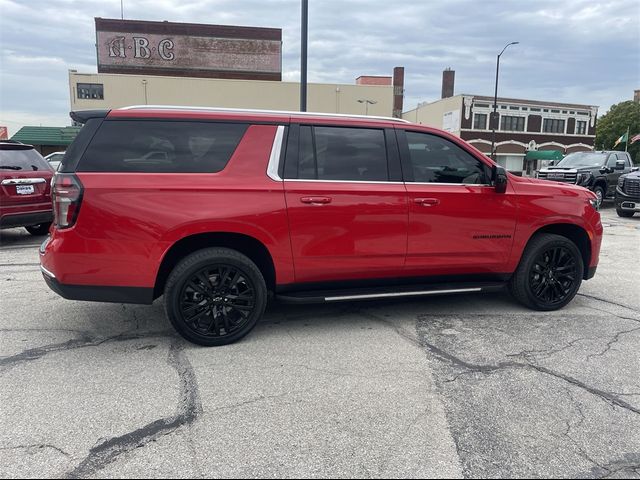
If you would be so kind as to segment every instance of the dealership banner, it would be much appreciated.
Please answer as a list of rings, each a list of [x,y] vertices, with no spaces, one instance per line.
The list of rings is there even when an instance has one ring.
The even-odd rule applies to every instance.
[[[96,18],[96,47],[99,73],[116,73],[154,75],[168,75],[200,77],[281,80],[281,30],[260,28],[176,23],[102,19]]]

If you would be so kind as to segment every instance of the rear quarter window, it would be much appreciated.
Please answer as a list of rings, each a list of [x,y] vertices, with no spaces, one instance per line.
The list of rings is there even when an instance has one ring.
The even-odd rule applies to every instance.
[[[156,173],[215,173],[224,169],[247,129],[248,124],[202,122],[142,121],[105,120],[101,125],[84,154],[77,170],[87,172],[133,172]]]

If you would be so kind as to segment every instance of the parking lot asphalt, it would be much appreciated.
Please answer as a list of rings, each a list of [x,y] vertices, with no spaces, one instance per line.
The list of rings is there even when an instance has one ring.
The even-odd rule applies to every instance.
[[[47,288],[38,269],[38,240],[21,229],[3,230],[0,239],[0,477],[7,477],[425,477],[527,477],[640,478],[640,216],[623,220],[609,204],[602,212],[605,231],[600,264],[595,278],[584,283],[576,299],[562,311],[546,313],[527,310],[504,294],[454,296],[396,301],[303,306],[270,305],[264,320],[245,340],[231,346],[207,349],[183,342],[166,321],[161,301],[147,307],[62,300]]]

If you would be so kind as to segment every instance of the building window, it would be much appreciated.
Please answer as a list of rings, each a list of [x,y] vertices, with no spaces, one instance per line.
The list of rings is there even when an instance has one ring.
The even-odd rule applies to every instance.
[[[524,131],[525,117],[507,116],[501,116],[501,130],[506,131]]]
[[[487,114],[476,114],[478,113],[474,114],[474,121],[473,128],[477,130],[485,130],[487,127]]]
[[[489,108],[489,104],[483,104],[477,103],[479,104],[475,104],[474,107],[481,108]]]
[[[582,112],[578,111],[577,114],[580,115],[586,116],[590,114],[587,112]]]
[[[512,110],[519,110],[519,107],[517,106],[510,106],[509,109]]]
[[[528,110],[528,107],[522,107],[521,110],[526,111]]]
[[[99,84],[77,83],[77,93],[78,99],[104,99],[103,84]]]
[[[575,133],[579,135],[585,135],[586,133],[587,122],[585,121],[577,121],[576,124],[576,128]]]
[[[499,108],[503,109],[507,109],[507,106],[503,105]]]
[[[530,111],[539,112],[542,110],[539,108],[532,107],[531,106]]]
[[[551,113],[560,113],[560,110],[556,109],[551,109]]]
[[[548,133],[565,133],[565,120],[553,119],[544,119],[543,128],[543,132]]]

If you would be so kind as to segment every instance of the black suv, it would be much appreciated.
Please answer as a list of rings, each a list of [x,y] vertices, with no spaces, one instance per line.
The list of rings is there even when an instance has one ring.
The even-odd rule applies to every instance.
[[[619,151],[587,151],[568,154],[556,165],[545,168],[538,172],[538,178],[553,181],[576,184],[592,190],[598,196],[598,207],[604,199],[614,197],[618,180],[622,174],[629,173],[635,169],[628,153]]]
[[[617,214],[621,217],[632,217],[635,212],[640,212],[640,173],[636,168],[634,172],[620,176],[618,180],[615,197],[615,202]]]

